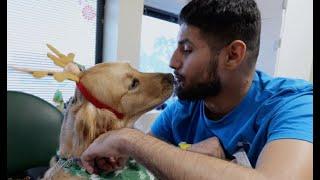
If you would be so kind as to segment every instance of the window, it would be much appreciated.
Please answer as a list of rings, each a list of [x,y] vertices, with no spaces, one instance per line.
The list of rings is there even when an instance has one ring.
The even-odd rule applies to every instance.
[[[179,29],[179,25],[176,23],[177,19],[176,16],[148,7],[145,7],[145,12],[142,18],[141,46],[140,51],[140,64],[139,69],[144,72],[167,72],[172,73],[172,69],[169,67],[169,63],[171,56],[177,45],[177,37]]]
[[[64,54],[67,54],[71,52],[75,54],[75,61],[83,65],[87,68],[95,64],[96,50],[96,25],[97,13],[102,11],[97,12],[97,1],[93,0],[77,0],[59,1],[43,0],[37,1],[33,0],[27,1],[11,0],[7,2],[7,28],[7,57],[7,90],[12,90],[21,91],[35,95],[53,104],[53,97],[57,89],[62,92],[64,101],[68,100],[70,96],[74,95],[75,83],[70,81],[65,81],[61,83],[57,82],[51,77],[45,77],[41,79],[34,79],[31,75],[19,72],[11,68],[12,66],[36,69],[39,70],[55,70],[62,71],[62,69],[53,64],[46,54],[51,51],[46,47],[47,43],[51,44]]]
[[[145,10],[144,14],[142,18],[141,43],[140,54],[140,63],[139,70],[143,72],[154,72],[173,73],[173,69],[169,68],[169,63],[172,55],[177,46],[177,37],[179,29],[179,25],[177,23],[178,19],[176,15],[149,7],[145,6]],[[156,109],[165,109],[166,105],[172,102],[176,97],[171,97],[162,105]]]

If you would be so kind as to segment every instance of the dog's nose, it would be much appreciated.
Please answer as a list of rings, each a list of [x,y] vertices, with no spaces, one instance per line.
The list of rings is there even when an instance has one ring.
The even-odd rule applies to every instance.
[[[166,74],[162,77],[164,78],[161,80],[165,83],[173,84],[174,82],[174,76],[170,73]]]

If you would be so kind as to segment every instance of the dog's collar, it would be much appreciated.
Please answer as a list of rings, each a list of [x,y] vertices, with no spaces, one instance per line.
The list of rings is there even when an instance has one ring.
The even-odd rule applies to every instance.
[[[122,119],[124,116],[124,114],[119,112],[106,104],[103,103],[93,96],[80,81],[76,83],[76,85],[79,90],[86,99],[95,106],[100,109],[106,109],[110,111],[115,114],[118,119]]]
[[[72,158],[68,159],[60,156],[58,150],[56,157],[55,155],[56,161],[56,162],[54,166],[53,165],[53,170],[50,172],[53,172],[53,174],[57,173],[58,171],[62,169],[64,171],[74,176],[86,177],[86,179],[92,179],[89,177],[93,176],[87,172],[84,168],[79,165],[79,158]]]

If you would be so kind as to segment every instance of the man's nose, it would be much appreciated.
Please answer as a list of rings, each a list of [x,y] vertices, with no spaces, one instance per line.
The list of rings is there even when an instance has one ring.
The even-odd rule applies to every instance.
[[[178,50],[175,50],[171,58],[169,66],[174,69],[180,69],[182,65],[182,61],[181,57],[177,51]]]

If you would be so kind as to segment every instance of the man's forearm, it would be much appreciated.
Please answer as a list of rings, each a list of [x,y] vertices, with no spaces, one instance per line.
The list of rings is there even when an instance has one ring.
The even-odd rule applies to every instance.
[[[129,155],[148,168],[155,175],[161,179],[237,179],[264,179],[262,175],[254,169],[250,169],[216,158],[200,154],[182,150],[166,143],[151,136],[133,130],[126,136],[123,145]]]

